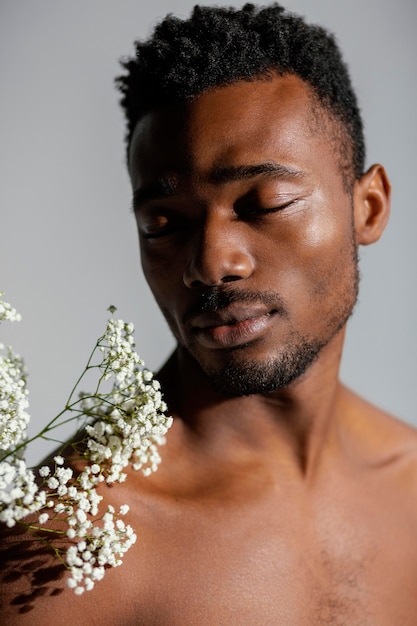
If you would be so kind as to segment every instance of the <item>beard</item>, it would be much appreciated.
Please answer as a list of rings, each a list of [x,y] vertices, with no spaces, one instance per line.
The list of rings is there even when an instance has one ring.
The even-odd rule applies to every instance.
[[[301,338],[286,346],[283,350],[266,361],[261,362],[254,360],[241,361],[236,359],[232,353],[226,364],[222,367],[217,369],[206,367],[200,363],[213,387],[225,395],[232,397],[271,393],[288,386],[305,372],[318,355],[325,344],[310,341]]]
[[[196,347],[193,340],[180,340],[174,330],[175,324],[170,312],[162,307],[165,317],[179,343],[180,349],[185,350],[198,367],[202,369],[212,386],[226,396],[233,397],[272,393],[287,387],[305,373],[321,352],[343,328],[353,312],[358,296],[359,284],[358,252],[352,230],[351,255],[345,267],[346,274],[344,284],[349,285],[336,300],[334,308],[325,314],[323,328],[319,336],[312,337],[293,328],[289,334],[289,339],[267,358],[262,360],[250,359],[245,352],[250,344],[243,344],[225,351],[225,357],[222,364],[218,364],[214,367],[206,363]],[[198,302],[193,309],[192,314],[202,311],[217,311],[228,306],[234,302],[245,303],[263,303],[273,307],[282,318],[289,318],[285,302],[275,292],[250,292],[238,289],[230,283],[223,286],[206,288],[201,291]],[[320,296],[327,292],[328,298],[333,298],[331,286],[335,277],[329,277],[326,287],[320,286]],[[317,316],[321,315],[322,311],[317,311]]]

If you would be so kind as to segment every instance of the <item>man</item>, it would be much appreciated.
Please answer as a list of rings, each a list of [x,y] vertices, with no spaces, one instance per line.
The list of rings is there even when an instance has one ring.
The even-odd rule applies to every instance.
[[[364,146],[361,118],[348,75],[332,36],[275,6],[259,9],[247,4],[242,10],[196,7],[189,21],[168,17],[157,27],[151,41],[137,44],[137,56],[125,63],[126,74],[118,79],[128,123],[128,163],[144,273],[179,345],[158,375],[174,421],[164,449],[161,469],[149,478],[131,472],[125,484],[101,492],[115,506],[127,501],[131,507],[129,521],[139,537],[120,568],[110,571],[94,590],[74,600],[50,562],[38,566],[44,582],[30,597],[20,577],[8,575],[14,598],[4,607],[9,623],[55,624],[238,625],[411,625],[417,623],[417,473],[415,432],[346,389],[337,378],[346,324],[356,302],[358,287],[357,247],[377,241],[388,219],[390,187],[384,168],[377,164],[364,171]]]

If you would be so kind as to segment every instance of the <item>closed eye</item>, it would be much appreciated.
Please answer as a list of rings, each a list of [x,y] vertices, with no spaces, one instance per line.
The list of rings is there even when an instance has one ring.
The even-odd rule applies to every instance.
[[[144,212],[137,216],[139,229],[142,237],[149,240],[162,238],[176,233],[179,231],[184,229],[186,220],[177,214],[175,214],[170,211],[165,211],[162,213],[148,213]]]
[[[151,226],[145,229],[141,229],[141,232],[144,239],[156,239],[164,237],[174,233],[177,229],[174,228],[167,225],[168,226],[162,227],[158,226],[157,229],[155,226]]]
[[[291,200],[275,206],[271,207],[262,207],[255,204],[248,204],[245,206],[235,207],[235,211],[241,219],[256,219],[269,214],[277,213],[295,204],[298,200],[291,199]]]

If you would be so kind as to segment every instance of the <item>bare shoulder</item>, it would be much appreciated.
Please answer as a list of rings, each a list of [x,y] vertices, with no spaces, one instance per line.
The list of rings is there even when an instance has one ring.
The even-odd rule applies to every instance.
[[[15,625],[22,624],[37,624],[36,618],[33,622],[32,610],[41,597],[59,597],[65,589],[65,568],[53,551],[54,542],[51,537],[49,547],[43,542],[42,537],[36,538],[23,527],[19,525],[9,528],[2,524],[0,528],[0,612],[6,623]],[[48,623],[47,618],[44,624]]]
[[[410,489],[415,489],[417,494],[417,429],[413,426],[368,402],[348,389],[343,389],[347,411],[349,428],[353,441],[357,442],[358,452],[363,456],[363,460],[373,466],[383,468],[392,472],[397,479],[408,484]]]
[[[78,596],[69,584],[71,576],[66,564],[68,548],[75,545],[75,539],[71,540],[63,530],[69,527],[58,515],[42,524],[42,529],[35,529],[38,524],[38,514],[33,514],[20,521],[12,529],[0,523],[0,623],[12,626],[66,626],[70,623],[79,624],[129,624],[130,607],[136,592],[136,584],[141,582],[142,591],[146,587],[147,571],[152,571],[152,564],[147,562],[147,568],[142,567],[140,548],[124,555],[122,567],[104,566],[105,578],[98,578],[94,587]],[[147,485],[149,479],[129,468],[130,480],[116,485],[101,484],[97,489],[103,499],[97,519],[101,529],[105,510],[110,506],[116,511],[115,520],[120,519],[116,512],[127,502],[131,502],[131,509],[125,524],[132,525],[135,532],[142,530],[137,510],[142,511],[143,502],[141,484]],[[124,574],[126,570],[135,574],[131,577]],[[97,554],[94,567],[99,564]],[[72,615],[69,619],[69,606]],[[31,524],[32,530],[26,529]],[[140,543],[143,550],[144,541]]]
[[[35,536],[19,525],[10,529],[1,524],[0,529],[0,622],[9,626],[66,626],[70,624],[124,624],[120,607],[125,605],[120,599],[125,585],[124,567],[108,569],[103,579],[91,590],[77,596],[68,585],[68,572],[64,562],[54,550],[60,550],[62,555],[69,544],[53,533]]]

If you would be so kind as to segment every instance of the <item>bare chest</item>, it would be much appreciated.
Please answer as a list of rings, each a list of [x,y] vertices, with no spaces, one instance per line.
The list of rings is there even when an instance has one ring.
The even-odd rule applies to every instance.
[[[315,521],[302,514],[274,518],[262,508],[231,514],[229,520],[224,512],[203,514],[191,507],[187,513],[159,517],[160,525],[143,525],[135,551],[128,558],[126,565],[132,575],[124,586],[120,598],[124,597],[123,606],[129,608],[126,624],[167,625],[251,625],[316,626],[384,626],[417,624],[416,580],[417,576],[417,528],[414,543],[412,536],[386,540],[385,533],[373,525],[374,532],[360,525],[360,515],[344,516],[337,528],[323,532]]]
[[[367,490],[363,497],[335,490],[321,500],[292,497],[272,490],[267,494],[243,498],[241,493],[219,498],[218,494],[185,499],[145,497],[132,498],[128,522],[134,527],[138,537],[137,542],[127,554],[121,567],[110,570],[94,590],[74,599],[69,590],[57,595],[52,588],[37,600],[30,617],[31,625],[45,624],[45,609],[50,612],[54,626],[66,626],[68,601],[74,622],[116,626],[317,626],[416,626],[417,620],[417,517],[404,499],[388,499],[387,490],[383,490],[384,498],[376,497],[376,488]],[[127,499],[122,489],[111,493],[115,508]]]

